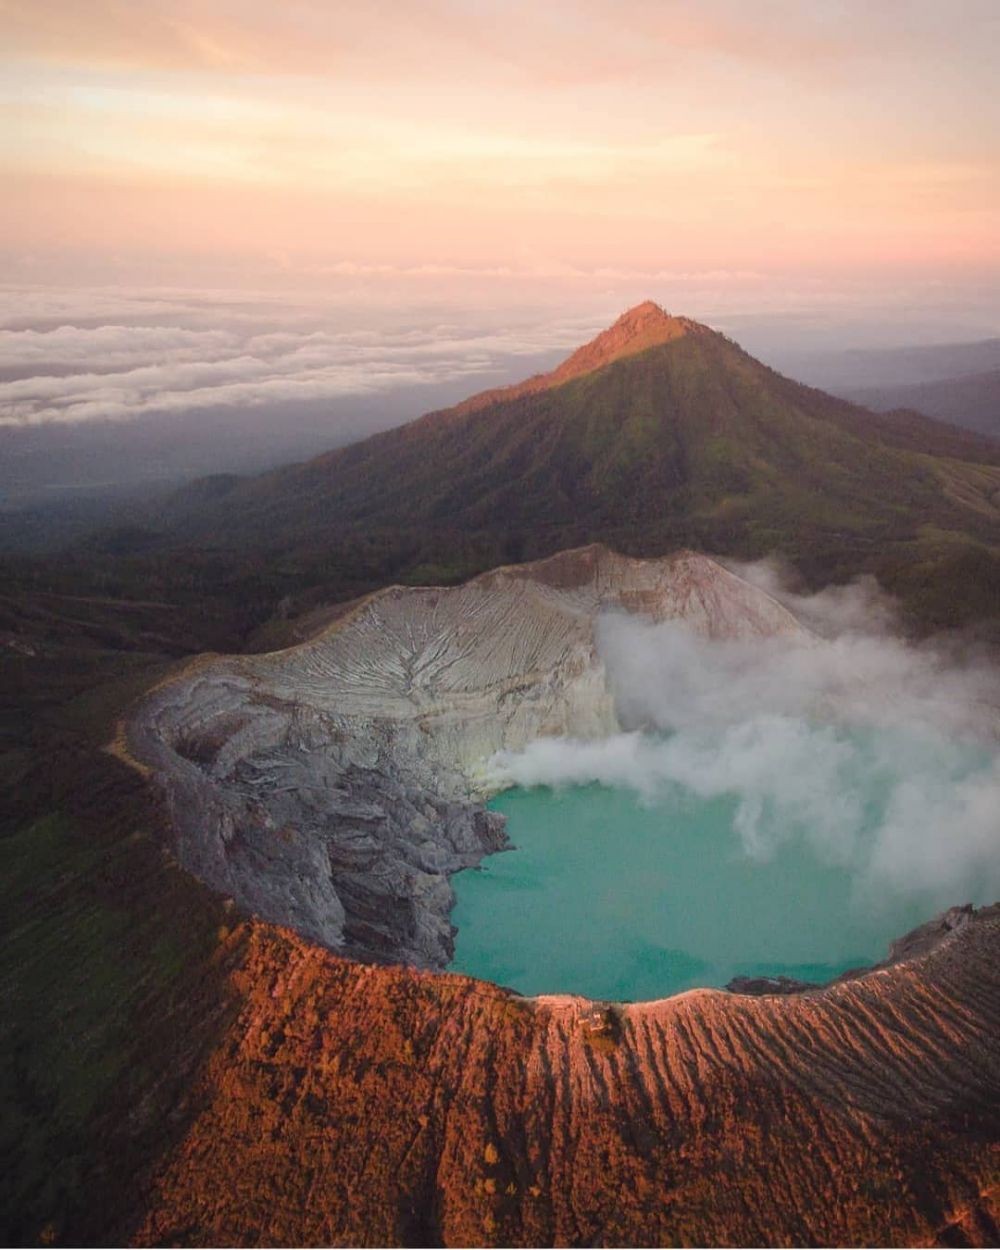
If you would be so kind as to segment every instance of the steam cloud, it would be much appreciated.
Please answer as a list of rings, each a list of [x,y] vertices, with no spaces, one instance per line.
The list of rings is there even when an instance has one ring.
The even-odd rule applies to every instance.
[[[732,798],[734,828],[748,856],[767,859],[791,839],[806,839],[821,860],[852,870],[859,900],[872,907],[891,896],[910,895],[938,908],[961,902],[988,903],[1000,898],[1000,757],[995,730],[1000,699],[1000,676],[985,659],[957,661],[940,648],[913,646],[891,635],[892,605],[868,582],[804,598],[783,592],[771,566],[752,566],[739,572],[778,595],[811,629],[797,638],[724,641],[701,638],[675,622],[659,624],[613,614],[600,621],[599,644],[625,732],[602,741],[540,739],[520,753],[502,753],[493,761],[500,781],[524,786],[599,783],[633,789],[647,803],[665,797]]]

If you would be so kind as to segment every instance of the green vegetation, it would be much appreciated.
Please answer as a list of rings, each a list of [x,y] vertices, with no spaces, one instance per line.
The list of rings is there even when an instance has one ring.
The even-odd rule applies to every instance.
[[[178,870],[170,867],[147,834],[126,831],[137,811],[130,781],[115,775],[122,767],[109,760],[89,795],[92,806],[106,801],[114,814],[107,823],[55,812],[0,839],[0,900],[4,957],[0,975],[4,1011],[0,1020],[0,1235],[7,1244],[124,1239],[143,1170],[182,1122],[180,1097],[225,1015],[224,961],[218,937],[224,910]]]
[[[228,487],[223,500],[186,497],[165,520],[161,543],[169,550],[197,547],[201,559],[229,558],[228,579],[269,581],[271,593],[292,595],[296,610],[392,581],[455,581],[498,563],[529,559],[597,539],[633,554],[658,554],[682,545],[746,559],[776,553],[788,558],[811,586],[872,572],[901,594],[917,626],[967,625],[994,614],[993,591],[975,581],[956,597],[951,590],[967,568],[992,568],[1000,535],[1000,447],[911,413],[879,416],[779,376],[720,335],[699,331],[627,358],[552,389],[500,400],[475,412],[443,412],[309,462]],[[956,537],[945,549],[927,535],[929,526]]]
[[[781,554],[812,587],[870,572],[899,596],[918,630],[973,625],[996,630],[1000,526],[1000,450],[994,443],[914,414],[876,415],[779,376],[718,335],[704,330],[626,358],[553,389],[509,398],[471,412],[443,412],[310,461],[261,476],[186,489],[144,530],[142,543],[123,543],[118,531],[100,535],[66,556],[3,561],[7,598],[0,601],[0,627],[39,641],[45,664],[27,664],[16,702],[38,703],[35,682],[61,689],[75,663],[81,681],[93,678],[95,654],[128,659],[131,670],[202,649],[232,650],[281,639],[281,620],[395,582],[453,583],[500,564],[529,560],[597,539],[630,554],[661,554],[681,546],[742,558]]]

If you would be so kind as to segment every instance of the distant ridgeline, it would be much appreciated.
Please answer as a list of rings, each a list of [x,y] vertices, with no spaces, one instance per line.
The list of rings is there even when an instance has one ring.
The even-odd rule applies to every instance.
[[[118,576],[152,586],[167,599],[190,591],[240,598],[251,625],[271,616],[279,601],[290,615],[394,581],[446,584],[501,563],[519,562],[597,540],[630,554],[656,555],[684,546],[744,558],[780,553],[814,586],[868,572],[901,597],[913,621],[926,629],[1000,619],[1000,443],[911,412],[876,413],[788,379],[758,362],[725,336],[647,302],[631,310],[552,372],[472,397],[461,404],[309,461],[250,478],[223,475],[185,488],[144,529],[104,535],[88,547],[93,556],[118,560]]]

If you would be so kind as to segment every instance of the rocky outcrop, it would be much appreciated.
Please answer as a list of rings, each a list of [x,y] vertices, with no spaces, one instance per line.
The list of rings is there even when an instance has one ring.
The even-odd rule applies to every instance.
[[[775,995],[780,996],[800,993],[819,988],[819,983],[806,981],[781,975],[752,977],[740,975],[727,982],[724,988],[731,993],[755,996]]]
[[[506,845],[502,819],[481,806],[490,781],[484,765],[498,749],[518,749],[541,735],[600,737],[618,728],[613,700],[595,644],[595,623],[602,612],[619,611],[684,621],[691,629],[715,638],[798,632],[797,621],[776,601],[704,556],[684,552],[662,559],[636,561],[594,545],[530,565],[501,569],[451,589],[390,587],[364,599],[309,641],[285,651],[241,657],[203,657],[150,695],[129,723],[128,749],[167,793],[178,858],[191,872],[253,913],[345,954],[441,969],[453,955],[448,876]]]

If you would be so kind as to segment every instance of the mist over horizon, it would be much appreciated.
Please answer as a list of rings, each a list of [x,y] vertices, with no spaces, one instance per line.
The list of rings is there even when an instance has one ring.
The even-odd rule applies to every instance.
[[[503,0],[292,0],[0,0],[0,1246],[1000,1246],[1000,0]]]

